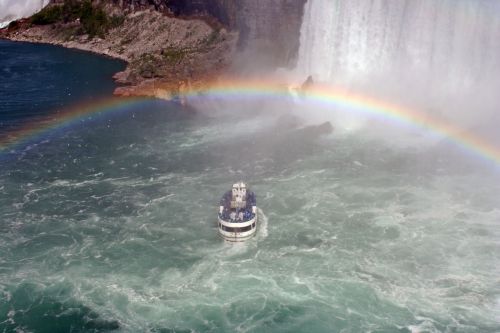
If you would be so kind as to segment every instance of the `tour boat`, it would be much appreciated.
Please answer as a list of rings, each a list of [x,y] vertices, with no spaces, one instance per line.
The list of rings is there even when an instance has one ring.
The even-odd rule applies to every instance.
[[[257,215],[256,198],[255,194],[248,189],[245,183],[239,182],[232,185],[232,189],[224,194],[220,202],[218,217],[218,232],[225,240],[233,242],[244,241],[250,238],[256,233],[257,225]]]

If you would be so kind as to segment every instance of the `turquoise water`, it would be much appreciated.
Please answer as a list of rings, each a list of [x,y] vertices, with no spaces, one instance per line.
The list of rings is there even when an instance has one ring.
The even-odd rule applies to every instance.
[[[299,111],[290,116],[292,101],[247,101],[232,104],[221,101],[197,101],[197,110],[179,108],[176,104],[150,100],[120,113],[104,115],[67,129],[48,134],[7,154],[0,161],[0,330],[8,332],[282,332],[500,332],[500,231],[499,174],[495,169],[445,144],[404,147],[359,131],[322,135],[311,125],[305,125]],[[235,180],[245,179],[257,194],[260,224],[256,237],[245,244],[226,244],[217,236],[216,215],[219,198]]]

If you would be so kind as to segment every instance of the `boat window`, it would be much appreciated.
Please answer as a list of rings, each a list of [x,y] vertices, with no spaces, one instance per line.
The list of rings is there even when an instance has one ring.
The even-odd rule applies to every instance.
[[[254,224],[243,227],[235,227],[237,228],[229,227],[225,226],[221,224],[218,226],[224,231],[231,232],[235,232],[239,233],[249,231],[255,228],[255,222]]]

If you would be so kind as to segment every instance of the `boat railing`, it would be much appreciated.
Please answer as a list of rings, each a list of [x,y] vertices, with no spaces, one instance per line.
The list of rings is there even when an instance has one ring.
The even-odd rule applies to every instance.
[[[227,221],[233,223],[240,223],[247,222],[251,220],[255,217],[255,214],[248,210],[244,210],[246,211],[243,211],[243,215],[240,219],[239,214],[236,214],[236,218],[232,218],[231,216],[231,212],[225,211],[221,213],[219,213],[219,216],[222,220]]]

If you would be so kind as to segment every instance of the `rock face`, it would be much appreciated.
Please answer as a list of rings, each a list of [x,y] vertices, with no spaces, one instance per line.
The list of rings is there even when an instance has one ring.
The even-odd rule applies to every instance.
[[[91,51],[122,59],[128,62],[127,70],[115,75],[115,79],[126,86],[118,88],[115,93],[122,95],[176,95],[184,86],[193,87],[228,72],[243,73],[252,66],[265,70],[274,67],[292,67],[295,63],[299,46],[299,35],[305,0],[92,0],[90,9],[80,0],[51,0],[51,4],[31,19],[16,22],[9,28],[0,30],[0,37],[15,40],[48,43]]]
[[[259,52],[266,53],[275,60],[275,65],[289,67],[294,65],[298,54],[300,33],[304,5],[307,0],[243,0],[242,2],[235,0],[243,6],[237,11],[236,18],[236,26],[240,33],[239,43],[240,47],[250,46],[257,47]]]
[[[146,95],[150,96],[174,94],[179,90],[179,85],[188,83],[193,85],[221,74],[230,66],[236,49],[237,32],[230,32],[223,28],[213,28],[203,20],[197,19],[186,20],[165,15],[156,10],[150,9],[124,12],[108,2],[104,2],[109,13],[124,13],[121,23],[109,29],[104,36],[90,36],[81,32],[82,26],[80,19],[68,22],[59,21],[51,24],[39,25],[31,24],[29,19],[16,22],[16,27],[0,30],[0,37],[7,38],[12,40],[47,43],[94,52],[125,60],[128,64],[125,71],[115,74],[115,81],[126,86],[118,87],[115,93],[119,95]]]
[[[221,23],[225,24],[231,29],[239,30],[240,35],[238,45],[240,50],[247,48],[257,48],[259,53],[265,54],[279,66],[293,66],[296,60],[299,46],[300,30],[304,6],[307,0],[174,0],[170,2],[171,8],[177,9],[179,14],[189,14],[195,12],[204,12],[217,18]],[[176,2],[184,4],[174,7]]]
[[[307,0],[112,0],[116,5],[136,11],[151,8],[180,17],[199,16],[214,18],[223,25],[231,30],[237,30],[239,34],[238,47],[240,51],[250,48],[255,49],[259,54],[264,55],[276,66],[293,66],[296,60],[299,46],[300,29],[304,7]]]

